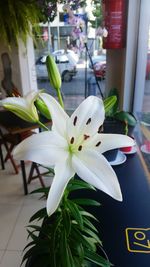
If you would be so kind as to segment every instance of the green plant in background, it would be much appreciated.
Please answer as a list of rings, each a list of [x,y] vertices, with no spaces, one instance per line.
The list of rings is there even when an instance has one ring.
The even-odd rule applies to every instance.
[[[42,92],[31,92],[31,103],[29,103],[30,95],[26,97],[13,97],[2,100],[0,104],[22,118],[26,120],[32,115],[32,121],[39,124],[45,131],[31,136],[27,138],[16,147],[14,151],[14,158],[24,160],[30,160],[47,167],[54,176],[50,188],[39,189],[34,193],[43,193],[47,200],[46,208],[38,211],[31,217],[28,232],[32,240],[25,248],[26,251],[23,260],[27,260],[33,263],[26,266],[38,267],[88,267],[90,262],[102,267],[109,267],[111,265],[102,247],[98,232],[94,225],[95,217],[84,208],[84,206],[99,206],[99,203],[92,199],[88,199],[71,196],[73,192],[83,189],[95,190],[95,187],[103,191],[118,201],[122,201],[122,195],[119,183],[115,173],[103,155],[105,151],[110,150],[114,148],[134,145],[133,140],[127,136],[107,134],[101,133],[101,127],[103,123],[106,110],[107,114],[116,102],[116,97],[112,96],[108,98],[104,102],[99,98],[94,96],[90,96],[83,101],[70,117],[64,110],[63,101],[61,95],[61,83],[55,63],[50,56],[47,59],[47,64],[50,83],[57,93],[59,103],[51,96]],[[52,118],[52,127],[50,131],[40,120],[39,112],[47,116]],[[101,248],[103,257],[97,253],[97,248]],[[83,181],[76,179],[75,173],[77,173]],[[37,225],[38,220],[42,221],[41,226]],[[23,113],[19,114],[22,107]],[[54,170],[49,168],[54,167]],[[35,224],[32,223],[36,220]]]
[[[99,238],[97,229],[93,223],[98,221],[93,215],[85,210],[84,206],[97,206],[101,205],[96,201],[92,199],[78,198],[70,198],[70,194],[79,190],[96,190],[92,186],[80,180],[75,179],[70,181],[64,195],[62,202],[56,212],[50,217],[47,216],[46,208],[43,208],[34,214],[30,219],[30,224],[27,228],[28,234],[32,240],[24,249],[28,251],[24,255],[22,262],[23,262],[27,259],[36,258],[35,264],[32,264],[32,267],[47,267],[51,266],[60,267],[86,267],[91,262],[95,264],[94,266],[110,267],[111,265],[108,259],[98,255],[96,251],[98,247],[102,250],[102,255],[106,255],[102,248],[102,244]],[[42,188],[31,193],[43,193],[43,197],[48,197],[49,188]],[[43,220],[44,218],[44,223],[40,226],[32,223]]]
[[[13,43],[18,44],[18,40],[20,37],[25,43],[28,35],[32,35],[32,25],[36,26],[39,22],[41,17],[41,13],[36,0],[7,0],[5,1],[1,1],[0,4],[0,29],[1,27],[0,34],[0,40],[4,42],[5,44],[9,46]]]
[[[134,127],[136,125],[137,121],[133,114],[132,113],[121,110],[119,110],[119,97],[118,90],[115,88],[114,88],[110,90],[109,95],[109,96],[107,97],[114,96],[116,97],[116,101],[110,108],[106,113],[106,117],[109,118],[114,119],[119,121],[124,122],[125,126],[125,129],[124,129],[126,136],[128,133],[128,127],[130,126]]]

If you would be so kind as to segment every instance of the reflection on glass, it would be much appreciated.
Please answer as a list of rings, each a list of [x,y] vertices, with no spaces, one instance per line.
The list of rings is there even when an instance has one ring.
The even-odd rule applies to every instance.
[[[145,74],[145,82],[144,93],[142,110],[143,111],[136,115],[138,115],[139,123],[139,129],[137,129],[137,140],[141,153],[143,166],[146,172],[146,174],[150,179],[150,26],[149,28],[148,44],[147,53],[147,60]]]

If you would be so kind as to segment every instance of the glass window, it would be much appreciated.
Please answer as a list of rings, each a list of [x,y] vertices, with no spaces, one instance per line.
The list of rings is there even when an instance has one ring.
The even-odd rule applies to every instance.
[[[102,43],[95,36],[88,38],[88,42],[87,45],[94,64],[94,72],[89,58],[88,53],[86,54],[85,48],[80,50],[78,40],[73,40],[70,36],[71,31],[73,26],[64,25],[64,26],[57,27],[50,26],[50,31],[47,26],[42,28],[43,43],[40,42],[38,38],[37,39],[35,50],[36,64],[36,68],[38,88],[41,89],[45,88],[47,92],[56,97],[56,91],[51,87],[48,79],[48,75],[46,65],[46,57],[50,48],[53,55],[57,64],[62,80],[62,85],[61,89],[65,105],[65,109],[67,109],[68,113],[72,113],[76,108],[84,99],[86,95],[93,94],[100,95],[100,89],[104,92],[105,84],[106,62],[106,51],[102,49]],[[90,86],[88,82],[92,76],[93,77]],[[95,73],[98,85],[97,86],[94,74]],[[50,32],[50,37],[48,37],[48,32]]]

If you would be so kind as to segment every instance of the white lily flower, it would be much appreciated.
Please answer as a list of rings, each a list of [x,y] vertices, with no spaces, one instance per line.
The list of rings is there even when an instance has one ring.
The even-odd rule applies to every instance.
[[[50,216],[57,208],[63,195],[65,189],[69,181],[74,175],[76,173],[85,181],[91,184],[97,188],[103,191],[112,197],[117,200],[122,201],[122,196],[119,183],[115,173],[108,162],[102,154],[105,151],[115,148],[134,145],[133,139],[124,135],[112,134],[102,134],[100,131],[100,127],[103,123],[104,119],[104,108],[102,100],[94,96],[90,96],[83,101],[69,119],[68,116],[55,99],[49,95],[43,93],[40,96],[48,107],[53,121],[52,131],[44,132],[35,135],[28,138],[18,145],[14,151],[15,159],[30,160],[48,167],[54,166],[55,175],[50,189],[47,201],[47,212]]]
[[[39,92],[32,91],[25,96],[23,97],[8,97],[0,101],[0,105],[1,105],[8,110],[9,110],[24,120],[28,121],[29,122],[37,122],[39,119],[37,110],[34,104],[34,102],[38,96],[39,94]]]

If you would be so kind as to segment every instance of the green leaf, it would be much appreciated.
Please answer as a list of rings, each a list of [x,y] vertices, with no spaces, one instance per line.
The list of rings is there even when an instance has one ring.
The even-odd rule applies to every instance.
[[[34,232],[42,233],[42,235],[48,237],[46,238],[50,238],[50,226],[48,225],[45,226],[41,225],[43,226],[33,225],[29,225],[28,228],[30,228],[34,230]],[[28,230],[29,232],[29,229]]]
[[[31,230],[27,229],[28,235],[27,239],[28,238],[30,238],[28,237],[32,238],[32,239],[35,243],[38,238],[38,236],[34,234],[34,231],[29,231]]]
[[[29,242],[24,248],[23,251],[24,251],[29,247],[37,244],[36,243],[35,241],[33,241]]]
[[[117,98],[114,94],[113,96],[110,96],[105,99],[104,100],[103,102],[104,104],[105,111],[106,117],[108,113],[112,108],[115,104],[117,100]]]
[[[98,244],[102,245],[102,243],[97,234],[88,228],[84,227],[83,232],[84,232],[89,236],[91,236],[94,240],[95,238],[95,240]]]
[[[13,44],[17,46],[20,39],[21,39],[25,44],[28,36],[32,36],[33,37],[31,24],[32,26],[35,25],[34,31],[36,31],[36,35],[38,33],[37,29],[39,28],[37,25],[39,24],[40,20],[43,16],[40,9],[37,4],[36,1],[27,0],[25,1],[5,1],[5,5],[3,4],[0,5],[0,14],[1,36],[1,41],[10,49],[11,46],[13,50]]]
[[[91,245],[92,249],[92,251],[96,252],[97,248],[97,241],[94,241],[96,240],[91,237],[84,236],[85,240]]]
[[[133,114],[131,114],[128,112],[122,111],[120,111],[115,114],[115,119],[126,122],[127,124],[131,126],[135,126],[137,122],[137,121]]]
[[[60,252],[61,260],[62,267],[68,267],[72,266],[70,260],[68,248],[68,243],[66,233],[67,232],[63,231],[61,233],[61,242],[60,247],[61,253]]]
[[[74,261],[74,260],[70,247],[68,245],[68,252],[71,265],[69,266],[73,267],[77,267]],[[81,266],[81,265],[80,264],[80,266]]]
[[[24,255],[22,261],[22,263],[27,259],[34,256],[34,254],[37,258],[37,255],[40,255],[48,253],[48,254],[50,253],[49,248],[46,244],[46,246],[42,245],[42,246],[36,244],[36,246],[31,247]]]
[[[48,217],[47,216],[46,208],[43,208],[41,209],[34,214],[30,219],[29,222],[31,222],[37,219],[40,220],[44,218],[44,217]]]
[[[49,189],[51,188],[47,187],[43,187],[45,188],[40,188],[32,191],[30,194],[39,193],[45,193],[47,196],[49,192]]]
[[[70,215],[68,211],[69,210],[64,209],[66,210],[63,210],[63,215],[62,213],[63,217],[63,225],[67,235],[67,238],[69,236],[71,229],[71,222]]]
[[[98,231],[95,226],[90,222],[92,221],[90,221],[85,217],[83,217],[83,221],[85,225],[86,225],[93,230],[98,233]]]
[[[98,265],[98,266],[105,267],[109,267],[111,266],[110,262],[109,262],[101,256],[92,251],[90,251],[86,249],[85,250],[85,259],[86,259]]]
[[[119,97],[118,90],[116,88],[112,88],[109,93],[108,97],[112,96],[116,96],[117,99],[115,103],[112,107],[113,108],[109,109],[108,113],[107,111],[107,116],[112,117],[113,117],[116,112],[117,112],[119,104]]]
[[[67,190],[70,192],[75,190],[84,189],[89,189],[96,190],[93,186],[83,181],[75,179],[72,179],[69,184],[68,183]]]
[[[72,225],[72,241],[75,242],[79,243],[80,245],[80,242],[83,246],[85,249],[85,247],[91,250],[93,250],[93,246],[89,240],[82,234],[84,233],[81,233],[79,229],[78,229],[76,225]]]
[[[81,228],[82,230],[83,228],[83,221],[82,216],[78,208],[78,207],[73,201],[69,200],[66,202],[66,204],[67,206],[70,211],[71,214],[73,218],[74,218]]]
[[[82,210],[80,210],[80,214],[83,216],[89,217],[97,221],[98,221],[98,219],[90,213],[86,211]]]
[[[86,199],[82,198],[84,199],[73,199],[74,203],[81,205],[96,206],[100,206],[100,203],[92,199]]]

